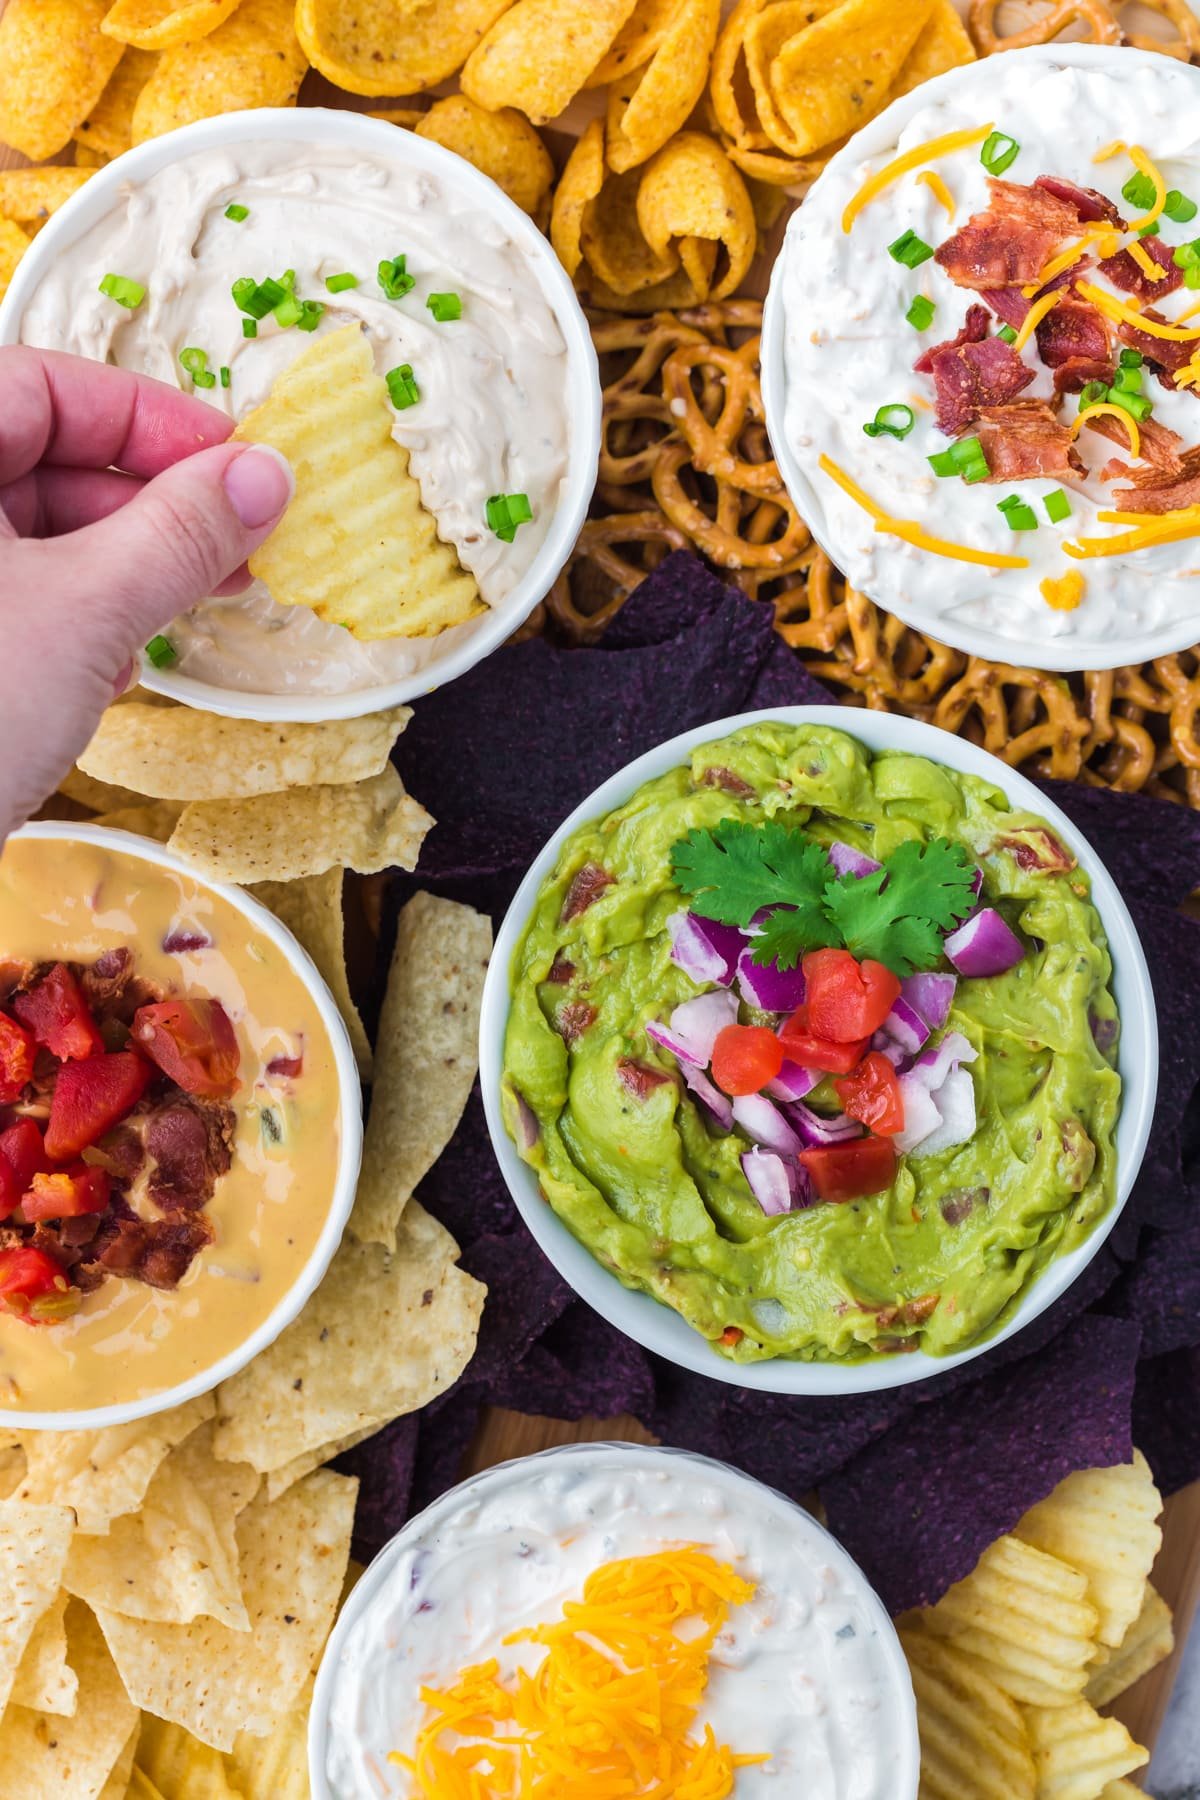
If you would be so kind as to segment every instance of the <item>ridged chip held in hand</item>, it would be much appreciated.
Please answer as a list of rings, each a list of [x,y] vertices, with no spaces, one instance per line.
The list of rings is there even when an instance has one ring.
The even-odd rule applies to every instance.
[[[1135,1451],[1132,1463],[1075,1472],[1059,1483],[1050,1495],[1027,1512],[1015,1528],[1015,1536],[1082,1571],[1088,1582],[1088,1597],[1100,1615],[1098,1635],[1101,1645],[1119,1646],[1141,1610],[1146,1581],[1163,1539],[1157,1520],[1163,1504],[1144,1456]]]
[[[272,444],[290,459],[297,491],[280,524],[250,560],[250,568],[280,604],[307,606],[328,623],[343,625],[361,640],[434,636],[482,611],[475,579],[460,568],[454,549],[437,539],[435,520],[423,508],[406,450],[391,437],[393,414],[384,380],[376,374],[369,343],[356,323],[317,337],[278,378],[267,400],[241,421],[234,435],[244,441]]]
[[[921,1748],[920,1800],[1035,1800],[1036,1780],[1032,1752],[1020,1710],[973,1658],[959,1654],[952,1644],[938,1642],[919,1628],[899,1633],[909,1663],[916,1699]]]

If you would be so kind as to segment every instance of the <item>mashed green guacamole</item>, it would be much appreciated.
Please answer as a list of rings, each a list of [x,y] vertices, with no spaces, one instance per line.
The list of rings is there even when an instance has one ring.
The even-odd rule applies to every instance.
[[[872,754],[850,736],[827,728],[765,723],[695,750],[691,763],[643,786],[627,803],[572,835],[542,889],[514,958],[504,1077],[505,1120],[548,1201],[577,1237],[628,1286],[652,1293],[733,1358],[853,1359],[918,1347],[937,1355],[959,1350],[999,1326],[1050,1260],[1080,1244],[1114,1201],[1120,1084],[1113,1049],[1097,1048],[1116,1037],[1109,951],[1086,879],[1044,820],[1012,810],[1000,789],[911,754]],[[747,1138],[712,1128],[685,1088],[672,1057],[648,1038],[644,1027],[701,990],[671,959],[667,919],[688,904],[672,880],[670,850],[694,827],[782,815],[825,845],[839,839],[881,859],[908,838],[958,840],[984,872],[984,896],[1026,940],[1027,955],[1004,975],[959,982],[948,1025],[975,1046],[976,1133],[969,1141],[928,1156],[905,1155],[887,1193],[765,1217],[739,1166]],[[638,1097],[617,1070],[628,1058],[671,1077]]]

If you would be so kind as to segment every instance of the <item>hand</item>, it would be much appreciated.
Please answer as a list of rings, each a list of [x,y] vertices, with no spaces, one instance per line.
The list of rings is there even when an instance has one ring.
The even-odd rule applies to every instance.
[[[175,616],[211,593],[239,593],[250,580],[245,560],[271,531],[294,491],[288,464],[272,450],[225,442],[232,428],[224,414],[159,382],[88,360],[16,346],[0,351],[0,841],[42,804],[90,740],[104,708],[129,680],[131,654]]]

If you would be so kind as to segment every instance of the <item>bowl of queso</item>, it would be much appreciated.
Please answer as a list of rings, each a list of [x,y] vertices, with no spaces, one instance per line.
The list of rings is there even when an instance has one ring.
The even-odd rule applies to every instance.
[[[1148,1137],[1156,1090],[1157,1032],[1150,978],[1130,916],[1094,850],[1041,792],[979,748],[924,724],[888,715],[813,707],[722,720],[663,744],[605,782],[559,829],[529,871],[499,935],[484,994],[481,1063],[484,1102],[500,1166],[527,1225],[575,1291],[638,1342],[696,1372],[771,1392],[841,1394],[911,1383],[981,1354],[1040,1314],[1090,1262],[1129,1195]]]
[[[301,1308],[327,1267],[350,1211],[361,1150],[360,1091],[353,1057],[339,1013],[312,963],[280,923],[246,893],[199,879],[182,860],[147,840],[97,827],[39,822],[13,835],[0,853],[0,1422],[23,1429],[101,1428],[157,1413],[211,1390],[272,1341]]]

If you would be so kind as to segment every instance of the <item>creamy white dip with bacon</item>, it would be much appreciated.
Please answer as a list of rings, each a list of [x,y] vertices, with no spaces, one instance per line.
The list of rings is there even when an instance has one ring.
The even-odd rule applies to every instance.
[[[867,179],[895,156],[943,135],[988,125],[1016,139],[1021,149],[1002,180],[1027,185],[1048,174],[1104,193],[1128,220],[1142,213],[1120,191],[1136,170],[1126,152],[1094,160],[1114,139],[1141,146],[1171,187],[1200,203],[1200,72],[1164,56],[1065,44],[1048,51],[1006,53],[954,72],[935,84],[936,103],[919,105],[920,93],[898,105],[904,128],[869,125],[830,166],[791,220],[771,298],[781,309],[784,365],[783,454],[799,508],[852,585],[889,609],[962,648],[1060,667],[1099,666],[1127,660],[1130,639],[1146,643],[1146,655],[1190,643],[1200,632],[1200,537],[1083,562],[1064,554],[1066,540],[1118,536],[1130,527],[1098,521],[1128,477],[1103,482],[1099,471],[1116,456],[1140,469],[1127,452],[1085,426],[1075,443],[1089,474],[1076,482],[1037,478],[972,484],[935,475],[926,458],[952,443],[934,424],[935,383],[912,369],[921,352],[954,338],[980,294],[955,284],[934,259],[912,270],[890,257],[887,247],[909,230],[935,250],[990,203],[979,141],[903,173],[864,208],[847,234],[842,211]],[[976,551],[1029,559],[1025,568],[989,568],[951,559],[876,530],[872,517],[819,466],[823,454],[847,473],[884,514]],[[1200,398],[1187,390],[1169,392],[1147,368],[1144,385],[1156,421],[1178,433],[1186,448],[1200,443]],[[863,427],[888,402],[911,406],[917,423],[904,440],[864,435]],[[1041,582],[1081,573],[1087,590],[1076,610],[1056,610],[1041,596]],[[1054,381],[1032,340],[1020,352],[1034,374],[1021,399],[1053,399]],[[1014,532],[996,504],[1015,492],[1035,510],[1038,529]],[[1160,241],[1173,247],[1200,237],[1200,216],[1181,224],[1161,217]],[[1182,286],[1155,306],[1171,322],[1200,301],[1200,294]],[[937,307],[930,327],[917,331],[904,315],[918,294]],[[1042,501],[1063,486],[1072,508],[1066,521],[1051,523]],[[927,167],[942,179],[954,205],[952,218],[920,174]],[[1078,413],[1078,395],[1066,394],[1056,410],[1068,427]],[[1129,298],[1093,267],[1085,278],[1126,302]]]

